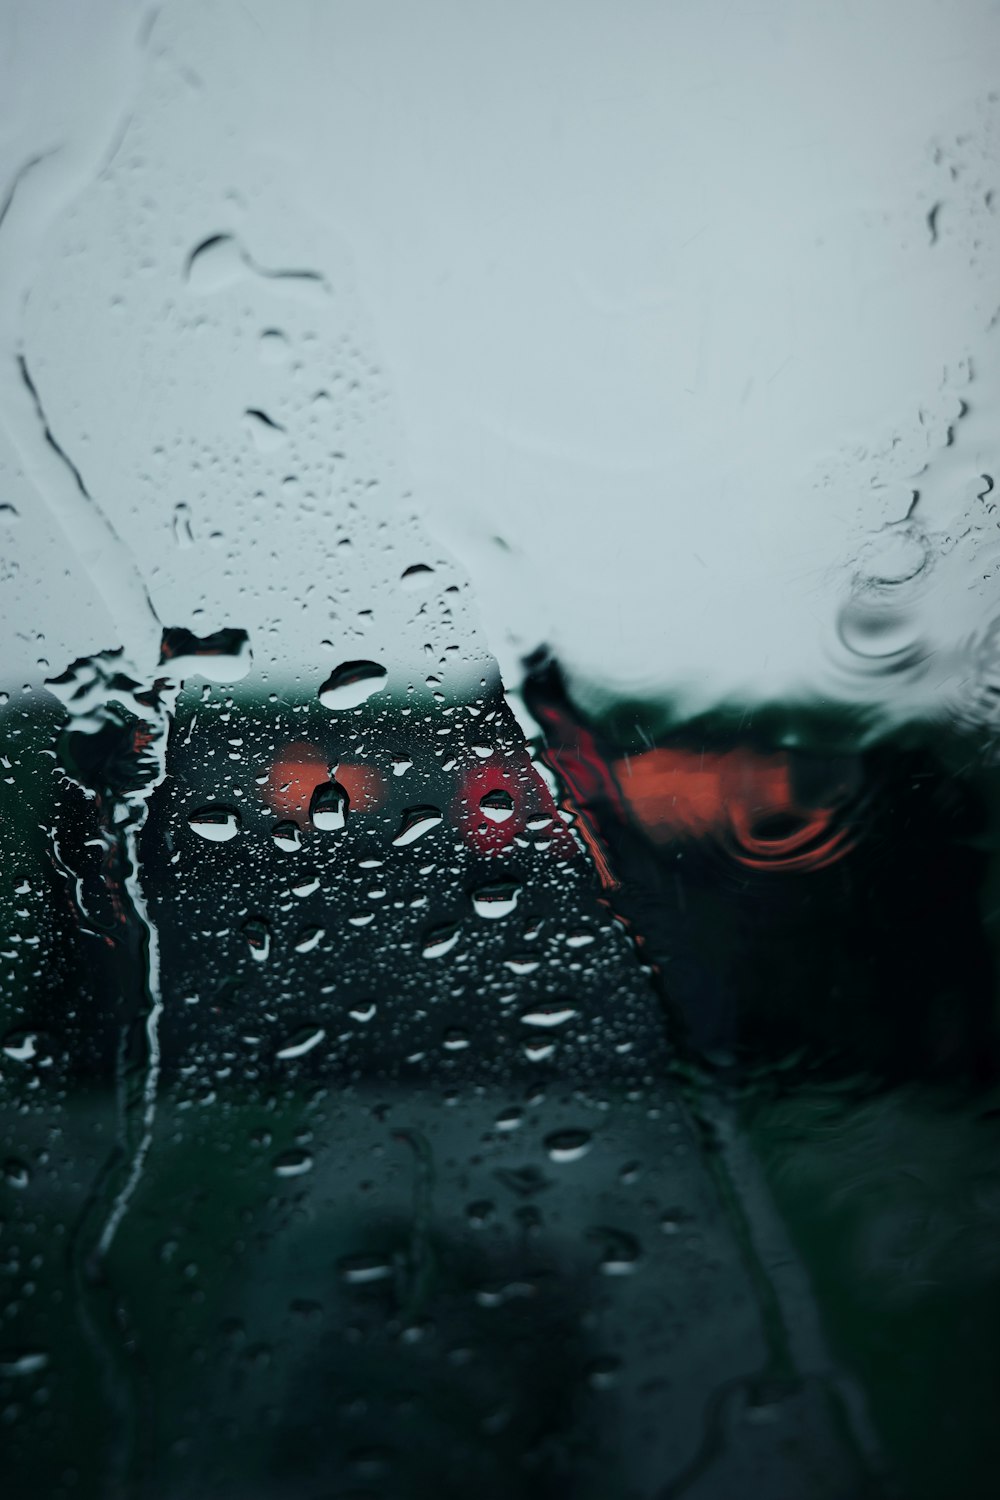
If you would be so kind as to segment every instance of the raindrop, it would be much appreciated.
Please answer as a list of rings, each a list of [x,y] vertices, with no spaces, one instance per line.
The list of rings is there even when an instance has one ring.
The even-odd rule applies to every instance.
[[[297,825],[290,821],[281,821],[271,831],[271,835],[277,847],[285,852],[296,852],[301,846],[301,834]]]
[[[599,1356],[591,1362],[587,1371],[587,1377],[588,1383],[593,1390],[600,1391],[613,1389],[618,1383],[621,1366],[621,1361],[616,1356]]]
[[[562,1026],[577,1015],[577,1010],[572,1006],[559,1001],[532,1007],[520,1016],[522,1024],[538,1028],[550,1029]]]
[[[211,842],[226,842],[235,837],[240,829],[241,821],[238,811],[225,806],[215,804],[202,807],[190,814],[187,821],[192,830],[201,837]]]
[[[279,365],[286,362],[290,352],[288,337],[280,329],[270,328],[261,333],[258,344],[258,351],[261,362],[267,365]]]
[[[33,1060],[38,1056],[39,1048],[39,1033],[19,1030],[8,1033],[2,1045],[3,1053],[12,1060],[19,1062],[28,1062]]]
[[[603,1274],[610,1276],[623,1276],[633,1274],[641,1256],[640,1242],[631,1234],[616,1228],[600,1226],[588,1232],[588,1237],[602,1246],[600,1268]]]
[[[446,1034],[444,1040],[444,1048],[449,1051],[458,1051],[467,1049],[470,1045],[470,1039],[467,1033],[459,1028],[451,1028]]]
[[[567,1129],[549,1134],[544,1141],[545,1148],[551,1160],[558,1163],[570,1163],[581,1159],[589,1150],[592,1143],[591,1133],[581,1129]]]
[[[249,918],[243,925],[242,931],[250,950],[252,956],[256,961],[261,963],[266,962],[270,954],[271,938],[270,926],[264,918],[258,917]]]
[[[0,522],[7,525],[11,525],[19,519],[19,513],[14,505],[9,503],[0,504]]]
[[[413,761],[403,756],[394,756],[391,763],[394,776],[401,776],[412,767]]]
[[[306,872],[294,883],[289,887],[296,897],[303,898],[307,897],[319,889],[320,881],[318,874],[314,871]]]
[[[364,1285],[388,1279],[393,1275],[392,1261],[388,1257],[371,1254],[359,1254],[341,1258],[338,1264],[338,1271],[343,1281],[350,1285]]]
[[[427,959],[443,957],[454,949],[460,939],[460,926],[456,923],[449,923],[433,929],[426,933],[423,941],[422,956]]]
[[[372,1020],[376,1014],[377,1008],[376,1002],[372,1000],[365,1005],[354,1008],[349,1011],[350,1018],[355,1021],[363,1024]]]
[[[529,954],[515,955],[508,959],[504,960],[505,966],[515,974],[524,976],[535,972],[540,966],[540,960]]]
[[[24,1162],[12,1157],[5,1160],[3,1167],[4,1180],[12,1187],[19,1189],[23,1189],[27,1187],[30,1181],[30,1170]]]
[[[479,804],[481,810],[486,818],[495,823],[503,823],[513,815],[514,807],[513,799],[510,793],[501,788],[496,788],[485,793],[481,798]]]
[[[277,1058],[283,1060],[290,1060],[299,1058],[311,1052],[326,1036],[325,1028],[307,1027],[300,1028],[276,1053]]]
[[[392,841],[393,845],[399,847],[413,843],[442,821],[443,815],[438,808],[428,805],[405,808],[402,818],[400,830]]]
[[[334,780],[317,786],[313,793],[310,804],[310,817],[314,827],[321,831],[339,831],[345,829],[349,804],[349,797],[344,787]]]
[[[312,1169],[313,1163],[312,1155],[301,1149],[291,1149],[279,1155],[273,1163],[273,1168],[276,1175],[283,1178],[289,1178],[304,1175]]]
[[[325,934],[325,929],[319,926],[305,928],[300,933],[294,945],[295,951],[301,953],[307,953],[312,951],[318,946]]]
[[[892,673],[910,669],[923,661],[925,651],[918,637],[914,612],[895,606],[878,592],[865,591],[848,601],[841,611],[837,627],[841,642],[854,657],[869,664],[869,669]]]
[[[472,906],[479,917],[497,919],[507,916],[515,909],[522,887],[514,882],[498,882],[480,888],[471,894]]]
[[[159,664],[168,668],[171,679],[182,680],[194,676],[221,683],[237,682],[246,676],[253,664],[248,632],[229,626],[201,637],[183,627],[167,627],[162,633]]]
[[[244,414],[244,418],[258,452],[269,453],[276,451],[285,444],[287,437],[286,430],[260,409],[247,409]]]
[[[551,1185],[550,1181],[535,1165],[528,1165],[518,1168],[500,1168],[495,1175],[499,1181],[518,1196],[523,1197],[534,1196]]]
[[[354,708],[362,704],[370,697],[384,688],[388,675],[386,668],[372,661],[353,661],[343,663],[336,668],[319,690],[319,698],[324,707],[334,711]]]
[[[216,234],[201,242],[190,254],[186,268],[186,280],[193,291],[200,294],[211,294],[233,283],[246,273],[243,254],[234,238],[226,234]]]
[[[403,588],[413,591],[417,591],[426,587],[433,581],[434,573],[434,568],[426,564],[416,564],[407,568],[401,576],[401,584]]]
[[[25,1376],[39,1373],[49,1365],[49,1355],[41,1351],[31,1351],[18,1354],[6,1354],[0,1355],[0,1375],[7,1377],[14,1377]]]
[[[536,1063],[550,1060],[556,1053],[556,1044],[551,1041],[529,1041],[524,1043],[523,1050],[525,1055],[530,1062]]]

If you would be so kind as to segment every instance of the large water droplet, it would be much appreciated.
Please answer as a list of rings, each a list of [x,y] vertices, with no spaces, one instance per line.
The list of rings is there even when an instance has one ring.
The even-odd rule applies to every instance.
[[[201,837],[211,842],[225,842],[235,837],[240,830],[241,822],[239,814],[235,809],[218,804],[213,804],[199,808],[188,816],[188,823],[192,830]]]
[[[285,1178],[295,1177],[306,1174],[312,1169],[313,1163],[312,1155],[302,1149],[290,1149],[277,1157],[273,1164],[274,1171],[277,1176]]]
[[[592,1143],[591,1133],[581,1129],[566,1129],[549,1134],[544,1141],[545,1148],[551,1160],[560,1163],[567,1163],[579,1160],[588,1152]]]
[[[388,675],[386,668],[373,661],[353,661],[343,663],[337,667],[319,690],[319,698],[324,707],[336,711],[357,707],[385,686]]]
[[[304,929],[299,935],[294,944],[295,951],[302,953],[313,951],[320,943],[324,935],[325,930],[320,925]]]
[[[330,781],[317,786],[313,793],[310,804],[310,817],[314,827],[322,831],[337,831],[345,829],[349,804],[349,798],[346,789],[336,781]]]
[[[534,1006],[522,1013],[520,1017],[522,1024],[537,1028],[550,1029],[562,1026],[575,1017],[577,1012],[574,1007],[563,1002],[553,1002]]]
[[[271,943],[271,933],[269,923],[262,917],[251,917],[243,925],[242,931],[247,942],[252,956],[257,962],[263,963],[269,958]]]
[[[339,1274],[346,1283],[352,1285],[363,1285],[391,1278],[393,1271],[392,1261],[387,1257],[373,1254],[359,1254],[342,1258],[338,1263]]]
[[[455,923],[449,923],[433,929],[426,933],[423,943],[422,956],[429,959],[442,957],[452,951],[457,944],[461,935],[459,926]]]
[[[428,805],[407,808],[403,813],[400,830],[391,842],[396,846],[404,846],[414,842],[442,821],[443,815],[438,808]]]
[[[278,823],[271,831],[271,835],[277,847],[285,852],[296,852],[301,846],[301,834],[299,828],[294,822],[286,820]]]
[[[276,1053],[277,1058],[283,1060],[291,1060],[304,1056],[316,1048],[326,1035],[325,1028],[306,1026],[297,1031]]]
[[[480,799],[479,806],[485,817],[490,821],[496,823],[501,823],[507,820],[513,815],[514,807],[514,801],[510,793],[501,788],[494,788],[483,795]]]
[[[263,411],[259,409],[247,409],[244,418],[256,448],[260,453],[272,453],[281,448],[287,440],[286,430]]]
[[[472,894],[471,899],[474,910],[480,917],[498,919],[510,914],[515,908],[522,888],[519,884],[511,882],[497,882],[480,888]]]

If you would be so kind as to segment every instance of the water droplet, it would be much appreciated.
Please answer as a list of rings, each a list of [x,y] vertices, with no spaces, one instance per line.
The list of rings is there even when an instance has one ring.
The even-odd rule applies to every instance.
[[[17,1062],[27,1062],[32,1061],[38,1056],[39,1048],[39,1033],[30,1031],[16,1030],[8,1033],[3,1042],[2,1049],[6,1056]]]
[[[376,1002],[372,1000],[349,1011],[350,1018],[361,1024],[367,1023],[373,1019],[377,1010]]]
[[[838,633],[843,644],[853,656],[879,672],[896,673],[918,665],[924,658],[925,650],[917,635],[918,627],[914,611],[896,605],[879,591],[861,592],[845,604],[838,619]]]
[[[226,234],[217,234],[201,242],[190,254],[186,268],[186,279],[193,292],[203,295],[212,294],[235,282],[245,274],[245,266],[242,251],[233,237]]]
[[[533,973],[540,967],[540,960],[529,954],[516,955],[504,960],[505,966],[515,974],[523,976]]]
[[[9,503],[0,504],[0,523],[7,525],[13,525],[19,518],[19,513],[14,505]]]
[[[300,1028],[276,1053],[277,1058],[283,1060],[291,1060],[304,1056],[313,1050],[326,1036],[325,1028],[307,1027]]]
[[[557,1049],[554,1041],[526,1041],[523,1046],[524,1054],[530,1062],[536,1063],[550,1060],[555,1054]]]
[[[370,924],[374,919],[374,913],[369,911],[351,914],[348,918],[349,924],[356,927],[364,927]]]
[[[239,814],[236,810],[222,805],[213,804],[202,807],[190,814],[187,821],[192,830],[201,837],[211,842],[226,842],[235,837],[240,830],[241,822]]]
[[[499,1181],[518,1196],[527,1198],[534,1196],[551,1185],[550,1180],[535,1165],[528,1165],[518,1168],[500,1168],[495,1175]]]
[[[299,935],[294,945],[295,951],[301,953],[306,953],[312,951],[318,946],[325,934],[325,929],[319,926],[305,928]]]
[[[270,954],[271,940],[271,934],[270,927],[266,919],[259,917],[253,917],[244,922],[242,929],[243,934],[248,944],[252,956],[256,961],[261,963],[266,962]]]
[[[412,767],[413,761],[403,756],[394,756],[391,763],[394,776],[401,776]]]
[[[400,830],[392,841],[393,845],[399,847],[413,843],[442,821],[443,815],[438,808],[428,805],[405,808],[402,818]]]
[[[319,889],[320,883],[319,875],[313,870],[302,874],[297,881],[290,886],[292,893],[299,898],[307,897]]]
[[[435,569],[427,564],[416,564],[407,568],[401,576],[401,584],[403,588],[413,591],[421,590],[433,582]]]
[[[522,887],[518,884],[511,882],[497,882],[480,888],[471,894],[472,906],[479,917],[497,919],[507,916],[515,909]]]
[[[301,846],[301,834],[297,825],[290,821],[281,821],[271,830],[271,835],[277,847],[285,852],[296,852]]]
[[[388,1257],[372,1254],[358,1254],[341,1258],[338,1264],[338,1271],[343,1281],[350,1285],[365,1285],[391,1278],[393,1271],[392,1261]]]
[[[274,1160],[273,1167],[276,1175],[283,1178],[289,1178],[304,1175],[312,1169],[313,1159],[309,1153],[302,1149],[291,1149],[282,1153]]]
[[[26,1163],[17,1158],[11,1157],[5,1160],[3,1167],[4,1180],[12,1187],[19,1189],[23,1189],[27,1187],[30,1181],[30,1171]]]
[[[286,430],[260,409],[247,409],[244,414],[244,418],[256,448],[260,453],[272,453],[283,447],[287,439]]]
[[[175,681],[199,676],[213,682],[228,683],[239,681],[248,674],[253,660],[248,633],[244,630],[227,627],[200,637],[184,627],[168,627],[161,633],[160,664],[168,669],[169,676]]]
[[[612,1227],[601,1226],[588,1231],[588,1238],[598,1243],[601,1247],[600,1269],[603,1274],[610,1276],[623,1276],[633,1274],[641,1257],[641,1248],[638,1239],[628,1232]]]
[[[422,956],[428,959],[443,957],[454,949],[458,942],[461,934],[459,925],[455,923],[449,923],[433,929],[426,933],[423,941]]]
[[[343,663],[336,668],[319,690],[319,698],[324,707],[334,711],[357,707],[385,687],[388,675],[386,668],[372,661],[353,661]]]
[[[501,1111],[497,1116],[495,1123],[497,1129],[504,1132],[509,1132],[519,1128],[523,1121],[524,1112],[520,1107],[510,1106]]]
[[[458,1051],[467,1049],[470,1045],[470,1039],[467,1033],[459,1028],[451,1028],[445,1033],[444,1046],[447,1051]]]
[[[262,363],[272,366],[283,364],[289,359],[290,348],[287,336],[279,329],[271,328],[263,331],[260,336],[258,344],[258,352]]]
[[[485,817],[490,821],[496,823],[506,822],[514,813],[514,801],[510,793],[501,788],[495,788],[485,793],[480,799],[479,806]]]
[[[0,1375],[7,1377],[21,1377],[39,1373],[49,1365],[49,1355],[41,1351],[27,1351],[19,1354],[3,1352],[0,1356]]]
[[[349,805],[349,798],[346,789],[335,780],[317,786],[313,792],[310,804],[310,817],[314,827],[321,831],[337,831],[345,829]]]
[[[593,1390],[600,1391],[613,1389],[618,1383],[621,1366],[621,1361],[617,1357],[608,1355],[595,1358],[588,1367],[587,1372],[588,1383]]]
[[[576,1009],[570,1005],[559,1001],[535,1006],[523,1013],[520,1017],[522,1024],[538,1028],[550,1029],[562,1026],[577,1015]]]
[[[595,941],[594,934],[587,932],[581,931],[567,935],[566,942],[568,947],[575,949],[590,945]]]
[[[545,1148],[551,1160],[560,1163],[569,1163],[581,1159],[589,1150],[592,1143],[591,1133],[581,1129],[567,1129],[549,1134],[544,1141]]]

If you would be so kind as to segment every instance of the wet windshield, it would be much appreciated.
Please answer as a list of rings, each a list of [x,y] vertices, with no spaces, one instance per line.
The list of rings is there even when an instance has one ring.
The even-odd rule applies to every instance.
[[[549,1500],[980,1498],[996,1470],[1000,1080],[1000,591],[995,410],[1000,372],[997,17],[990,4],[878,1],[862,13],[769,0],[762,6],[307,4],[9,0],[0,18],[0,562],[5,649],[0,698],[0,1399],[12,1496]]]

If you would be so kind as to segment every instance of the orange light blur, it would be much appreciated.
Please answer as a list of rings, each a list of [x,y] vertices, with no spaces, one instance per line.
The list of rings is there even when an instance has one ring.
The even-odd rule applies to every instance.
[[[284,747],[272,766],[266,785],[261,789],[264,800],[278,817],[302,823],[307,820],[311,798],[317,787],[332,779],[333,771],[323,750],[311,742],[297,742]],[[336,779],[347,793],[352,811],[367,812],[376,809],[383,800],[385,789],[384,779],[375,767],[362,764],[341,764],[336,770]]]
[[[657,844],[712,835],[730,844],[730,851],[738,861],[750,867],[805,871],[822,868],[841,856],[851,846],[845,830],[834,828],[837,807],[800,807],[793,790],[788,756],[782,753],[767,755],[745,748],[714,754],[661,747],[615,763],[616,780],[631,814]],[[767,819],[782,816],[799,824],[775,838],[761,832]]]

